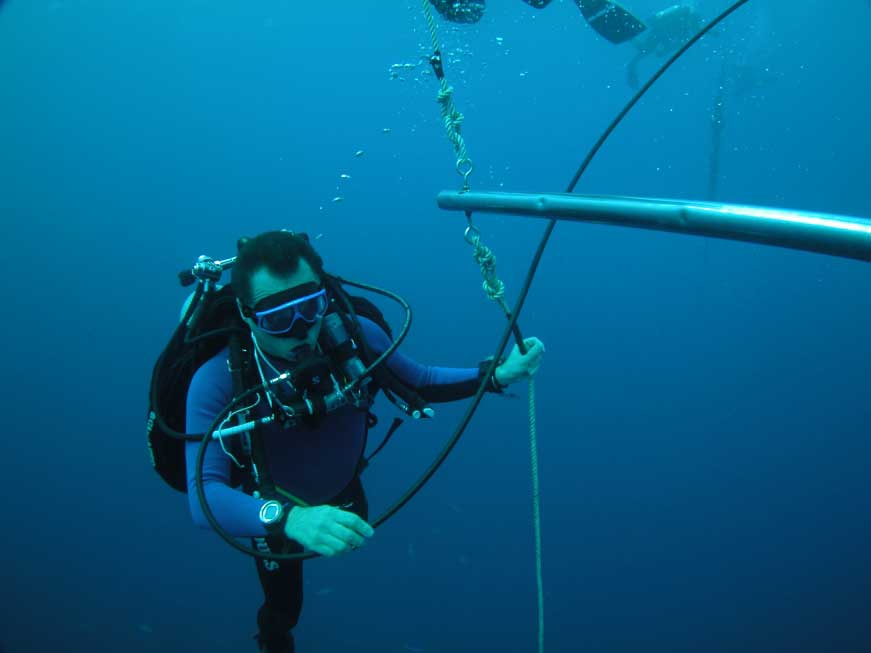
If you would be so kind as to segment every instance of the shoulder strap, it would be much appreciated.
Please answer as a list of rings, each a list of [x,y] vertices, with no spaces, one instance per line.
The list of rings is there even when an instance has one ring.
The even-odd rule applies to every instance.
[[[392,330],[389,324],[386,320],[381,310],[372,302],[366,298],[359,296],[351,295],[347,295],[350,302],[357,316],[361,316],[371,320],[384,330],[391,339],[393,338]]]
[[[245,491],[249,494],[266,486],[271,487],[272,482],[268,472],[260,435],[260,427],[256,427],[250,434],[240,436],[241,445],[238,450],[247,458],[248,470],[240,470],[234,466],[231,481],[235,485],[240,483]],[[244,347],[241,336],[237,334],[232,334],[229,341],[229,350],[228,363],[232,381],[233,397],[238,397],[253,385],[253,360],[249,351]],[[257,474],[256,479],[252,466],[256,466]]]

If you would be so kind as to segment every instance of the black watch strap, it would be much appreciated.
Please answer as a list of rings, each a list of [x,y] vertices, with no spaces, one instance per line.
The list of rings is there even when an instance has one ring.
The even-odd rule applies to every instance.
[[[502,393],[507,386],[499,383],[495,377],[495,369],[505,361],[504,357],[499,359],[499,361],[495,367],[487,380],[486,391],[493,393]],[[492,356],[479,363],[478,370],[478,383],[480,384],[490,365],[493,359]]]

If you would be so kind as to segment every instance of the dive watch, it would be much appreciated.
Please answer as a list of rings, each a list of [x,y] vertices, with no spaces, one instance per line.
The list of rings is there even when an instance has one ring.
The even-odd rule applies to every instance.
[[[287,512],[282,504],[276,500],[268,500],[261,505],[259,517],[267,532],[271,536],[283,534],[283,530],[287,515]]]

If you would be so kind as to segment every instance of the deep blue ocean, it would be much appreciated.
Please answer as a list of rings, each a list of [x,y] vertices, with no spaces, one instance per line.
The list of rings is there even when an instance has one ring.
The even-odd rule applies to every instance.
[[[0,183],[3,418],[0,649],[4,653],[254,651],[255,616],[262,597],[253,562],[190,520],[186,498],[167,487],[151,468],[145,437],[147,393],[153,363],[175,327],[186,291],[176,277],[200,256],[232,257],[237,238],[281,227],[309,233],[331,272],[391,289],[411,302],[415,320],[402,351],[429,365],[472,366],[495,352],[506,318],[481,292],[480,273],[463,238],[465,217],[436,207],[436,194],[460,187],[426,59],[432,50],[420,1],[7,0],[0,4]],[[542,338],[548,350],[536,380],[543,557],[545,650],[551,653],[871,651],[871,458],[869,384],[871,277],[863,262],[753,244],[565,221],[556,227],[519,320],[525,335]],[[753,0],[684,56],[627,116],[581,180],[576,192],[736,202],[871,218],[868,45],[871,10],[866,0]],[[306,562],[305,605],[296,636],[300,653],[458,653],[538,650],[527,389],[518,383],[508,398],[488,394],[462,439],[432,481],[358,553]],[[492,0],[476,26],[437,22],[478,190],[562,192],[595,139],[634,93],[626,78],[634,44],[612,45],[592,32],[570,0],[536,11],[519,0]],[[373,514],[381,514],[419,477],[446,443],[468,405],[438,404],[436,420],[405,424],[363,476]],[[546,223],[540,219],[479,214],[474,217],[514,303]],[[669,0],[625,0],[643,18],[664,7]],[[382,398],[374,444],[398,411]],[[708,21],[728,7],[726,0],[697,0]],[[650,56],[638,68],[643,81],[664,61]],[[721,142],[714,162],[712,118],[719,112]],[[395,326],[404,316],[393,304],[377,300]]]

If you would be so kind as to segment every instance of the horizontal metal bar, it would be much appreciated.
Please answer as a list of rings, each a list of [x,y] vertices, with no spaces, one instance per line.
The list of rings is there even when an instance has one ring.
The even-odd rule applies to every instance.
[[[440,209],[509,214],[541,218],[614,225],[756,243],[871,262],[871,222],[865,219],[801,211],[793,211],[743,205],[632,197],[564,194],[535,194],[492,192],[466,192],[442,191],[437,198]]]

